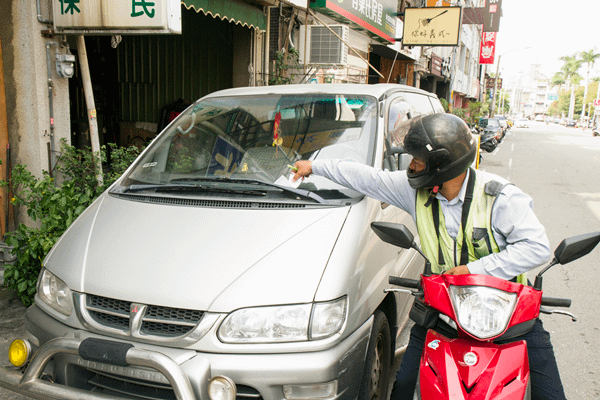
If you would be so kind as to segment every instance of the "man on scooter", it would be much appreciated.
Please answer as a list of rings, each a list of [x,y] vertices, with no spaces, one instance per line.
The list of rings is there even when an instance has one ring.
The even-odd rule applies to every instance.
[[[411,119],[397,128],[393,134],[403,137],[404,150],[413,157],[407,171],[385,171],[361,164],[341,160],[300,161],[295,164],[297,171],[293,179],[297,180],[314,174],[323,176],[375,199],[397,206],[411,215],[416,223],[423,251],[431,262],[433,273],[460,274],[485,274],[526,284],[526,272],[548,261],[551,254],[545,230],[533,212],[531,198],[516,187],[499,176],[470,168],[477,153],[477,145],[464,120],[450,114],[434,114]],[[542,322],[538,319],[533,329],[518,339],[527,341],[530,364],[532,399],[565,399],[564,393],[548,332],[543,329]],[[392,391],[392,400],[412,399],[419,369],[419,364],[427,330],[415,324]]]

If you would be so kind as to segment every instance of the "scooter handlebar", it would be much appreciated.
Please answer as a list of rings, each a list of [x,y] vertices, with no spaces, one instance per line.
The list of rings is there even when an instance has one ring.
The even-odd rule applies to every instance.
[[[418,280],[411,279],[392,276],[390,276],[389,279],[389,283],[394,285],[411,288],[418,289],[420,288],[420,281]]]
[[[543,306],[558,307],[565,307],[567,308],[571,306],[571,299],[561,298],[547,297],[543,296],[541,301],[541,305]]]

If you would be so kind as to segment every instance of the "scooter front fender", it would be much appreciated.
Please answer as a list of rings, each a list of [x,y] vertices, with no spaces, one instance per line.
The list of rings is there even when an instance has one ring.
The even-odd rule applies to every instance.
[[[434,331],[428,331],[420,366],[419,383],[420,399],[446,399],[459,400],[463,399],[492,400],[523,400],[527,392],[529,377],[529,368],[526,341],[518,341],[508,344],[498,345],[488,342],[481,342],[471,339],[449,339]]]

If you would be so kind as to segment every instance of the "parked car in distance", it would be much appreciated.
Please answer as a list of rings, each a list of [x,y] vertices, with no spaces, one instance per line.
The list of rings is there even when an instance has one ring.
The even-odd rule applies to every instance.
[[[573,119],[567,119],[566,122],[565,126],[570,127],[575,127],[577,123],[577,121]]]
[[[478,126],[482,132],[482,136],[487,135],[494,134],[499,143],[503,139],[504,135],[504,130],[501,125],[499,118],[481,118],[478,122]]]
[[[498,119],[502,128],[504,131],[505,132],[509,129],[510,125],[509,127],[508,119],[503,115],[495,115],[494,118]]]
[[[525,118],[518,118],[515,122],[514,126],[517,128],[529,128],[529,119]]]
[[[380,241],[370,227],[373,220],[406,224],[417,237],[416,227],[410,214],[315,175],[292,183],[293,165],[297,160],[344,159],[394,171],[407,164],[400,150],[403,139],[395,129],[398,123],[419,115],[445,112],[436,95],[405,85],[318,84],[236,88],[214,92],[194,102],[157,136],[125,173],[74,222],[44,259],[34,305],[27,310],[29,332],[18,349],[23,368],[40,368],[28,380],[26,389],[19,384],[23,371],[0,367],[0,386],[48,399],[51,392],[61,398],[96,400],[117,396],[133,399],[237,399],[305,399],[365,400],[386,398],[395,350],[407,344],[404,333],[414,296],[390,290],[389,275],[417,279],[423,269],[423,259],[413,250],[400,250]]]

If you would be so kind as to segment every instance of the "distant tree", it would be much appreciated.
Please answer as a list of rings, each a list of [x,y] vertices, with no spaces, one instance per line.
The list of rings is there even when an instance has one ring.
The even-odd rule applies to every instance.
[[[560,72],[568,86],[567,90],[571,89],[571,85],[578,85],[582,78],[578,73],[578,69],[579,70],[583,62],[582,60],[578,59],[578,54],[576,53],[571,56],[563,56],[558,59],[564,62]]]
[[[567,85],[567,90],[571,90],[570,96],[568,117],[571,118],[573,117],[573,107],[575,103],[575,88],[581,80],[583,78],[578,74],[578,70],[579,70],[583,61],[578,58],[578,53],[576,53],[571,56],[563,56],[558,59],[564,62],[560,72],[562,74]]]
[[[587,66],[586,77],[585,90],[583,95],[583,99],[587,99],[589,80],[590,69],[591,69],[598,58],[600,58],[600,53],[595,53],[595,48],[591,50],[586,52],[581,52],[580,56],[582,63]],[[585,102],[583,105],[583,110],[582,115],[585,111]]]
[[[548,115],[553,116],[560,116],[561,114],[561,113],[558,109],[558,100],[556,100],[552,102],[548,108],[547,113]]]
[[[551,87],[558,87],[560,88],[561,86],[566,84],[564,73],[560,72],[556,72],[553,76],[550,81]]]

